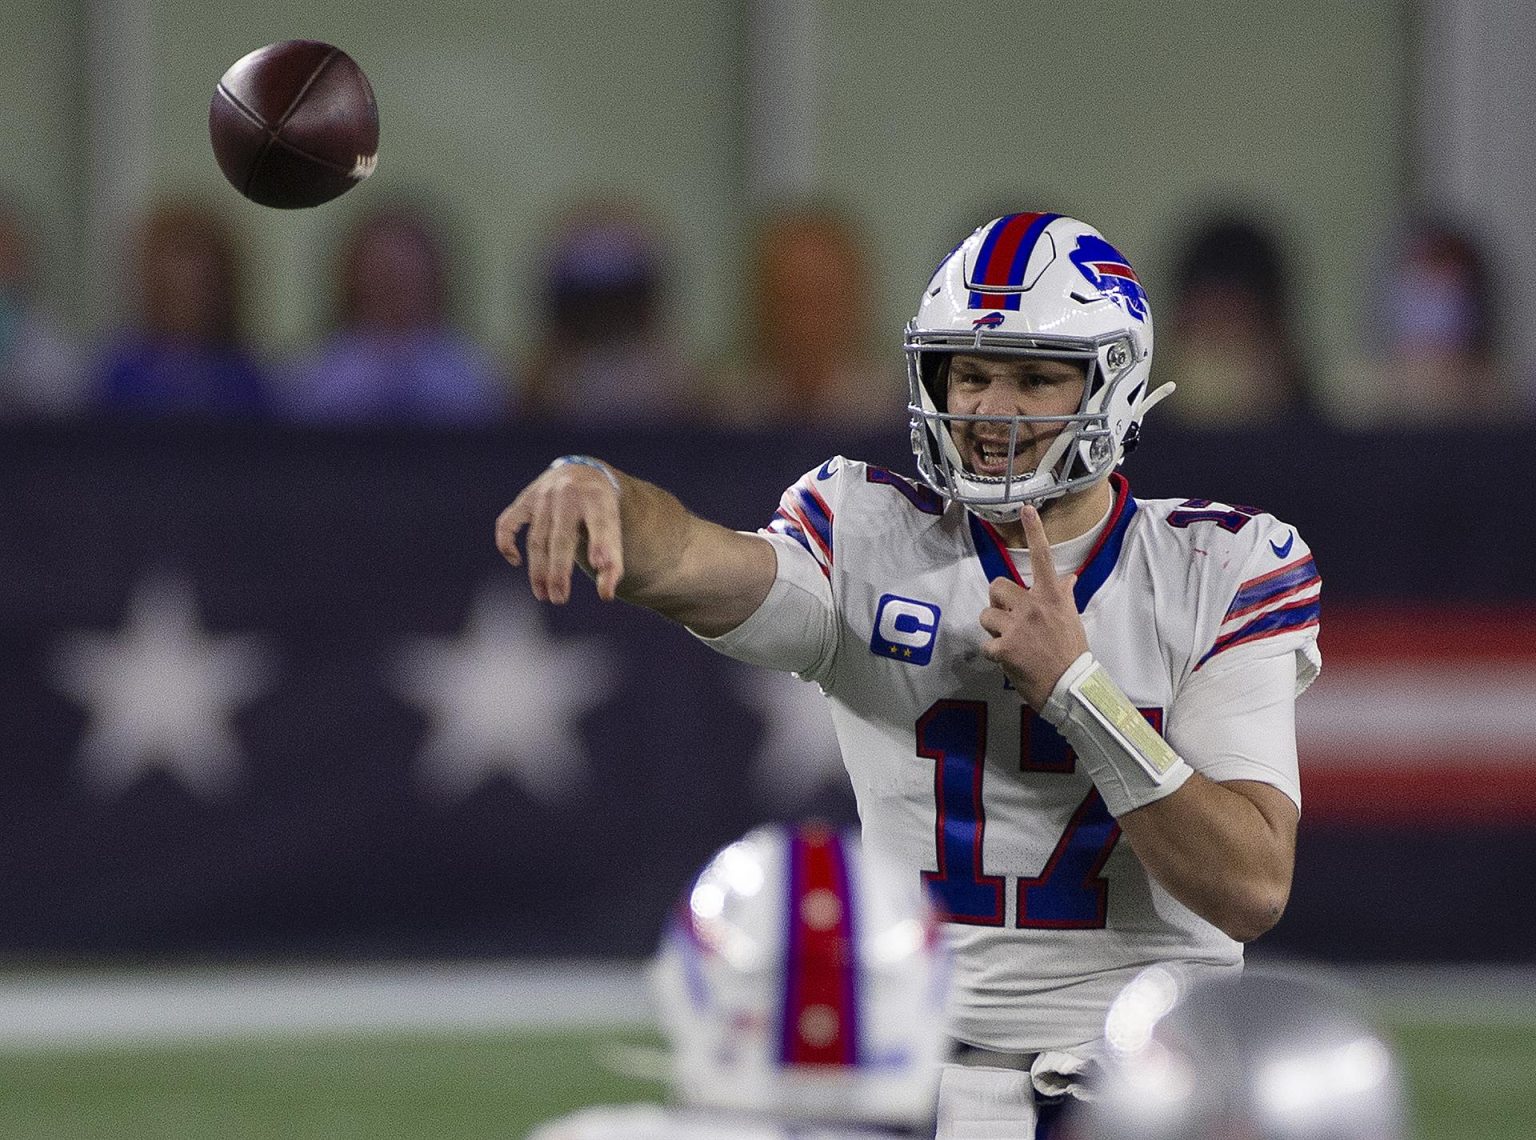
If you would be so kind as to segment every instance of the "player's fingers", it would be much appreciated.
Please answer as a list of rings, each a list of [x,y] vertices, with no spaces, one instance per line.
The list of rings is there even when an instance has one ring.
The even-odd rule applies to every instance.
[[[995,638],[1000,636],[1004,627],[1003,623],[1006,617],[1005,611],[994,606],[990,606],[980,611],[979,622],[983,629]]]
[[[1049,543],[1037,509],[1032,505],[1025,505],[1020,512],[1020,520],[1024,527],[1033,574],[1034,582],[1037,588],[1043,584],[1051,583],[1056,580],[1055,568],[1051,558]]]
[[[530,587],[536,599],[540,601],[550,601],[551,537],[553,526],[553,508],[548,494],[540,494],[531,503],[531,516],[525,540],[525,546]]]
[[[517,544],[519,534],[529,521],[524,495],[521,495],[498,515],[494,530],[497,548],[506,560],[513,566],[522,566],[522,556]]]
[[[570,495],[550,495],[548,544],[544,551],[545,568],[544,575],[548,600],[556,604],[568,603],[571,593],[571,580],[575,567],[578,547],[584,534],[585,527],[581,501]]]
[[[587,557],[595,575],[598,594],[605,601],[613,600],[623,575],[622,532],[621,516],[616,495],[604,494],[588,513],[586,519]]]
[[[997,662],[1002,660],[1004,652],[1002,639],[995,636],[982,642],[981,651],[983,657],[990,661]]]
[[[1002,610],[1012,609],[1025,598],[1025,589],[1010,578],[998,578],[991,582],[989,589],[989,599],[992,606]]]

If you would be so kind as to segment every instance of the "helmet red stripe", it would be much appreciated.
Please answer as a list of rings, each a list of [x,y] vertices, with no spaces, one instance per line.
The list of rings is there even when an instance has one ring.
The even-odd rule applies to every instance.
[[[832,829],[802,826],[792,836],[784,1015],[781,1058],[786,1065],[843,1066],[857,1064],[856,987],[852,903],[842,838]]]
[[[1053,213],[1036,212],[1010,215],[998,221],[979,249],[972,283],[973,287],[989,286],[1013,289],[1021,285],[1031,256],[1041,234],[1059,215]],[[1019,309],[1018,293],[973,292],[970,297],[970,308]]]

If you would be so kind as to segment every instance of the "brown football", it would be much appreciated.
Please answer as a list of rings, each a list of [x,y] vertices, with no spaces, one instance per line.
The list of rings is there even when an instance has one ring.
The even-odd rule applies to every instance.
[[[246,197],[263,205],[281,208],[313,207],[335,198],[371,174],[376,163],[379,129],[376,103],[370,83],[355,61],[339,48],[319,41],[291,40],[272,44],[245,55],[229,68],[218,83],[209,110],[210,137],[217,162],[228,181]]]

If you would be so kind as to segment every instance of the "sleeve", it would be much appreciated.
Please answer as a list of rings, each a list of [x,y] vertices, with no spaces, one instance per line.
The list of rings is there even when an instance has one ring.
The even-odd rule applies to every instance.
[[[1235,587],[1225,586],[1231,597],[1220,598],[1215,605],[1222,614],[1213,638],[1194,667],[1197,675],[1226,660],[1283,657],[1293,662],[1293,695],[1300,695],[1320,673],[1321,657],[1316,643],[1320,619],[1321,578],[1313,554],[1294,529],[1268,515],[1261,515]]]
[[[716,638],[699,637],[711,649],[749,663],[794,673],[806,680],[818,680],[829,668],[835,651],[838,625],[832,585],[834,550],[833,499],[838,481],[836,459],[803,477],[784,492],[773,518],[760,531],[774,547],[777,561],[776,579],[760,607],[736,628]]]
[[[1167,720],[1167,741],[1187,763],[1213,781],[1253,780],[1271,784],[1286,794],[1300,809],[1301,799],[1294,716],[1297,680],[1291,654],[1251,655],[1230,654],[1212,659],[1207,667],[1193,674],[1176,695]]]

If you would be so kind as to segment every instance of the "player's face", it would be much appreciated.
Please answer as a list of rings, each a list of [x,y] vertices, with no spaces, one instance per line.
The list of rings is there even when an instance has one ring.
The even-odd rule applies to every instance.
[[[951,358],[947,384],[947,411],[957,414],[1003,417],[1026,416],[1069,416],[1079,411],[1085,382],[1084,367],[1067,361],[1037,358],[959,354]],[[1025,474],[1034,470],[1052,439],[1063,430],[1064,423],[1021,424],[1011,473],[1008,469],[1009,423],[1000,418],[996,421],[960,421],[950,423],[951,435],[966,466],[973,474],[995,477]]]

